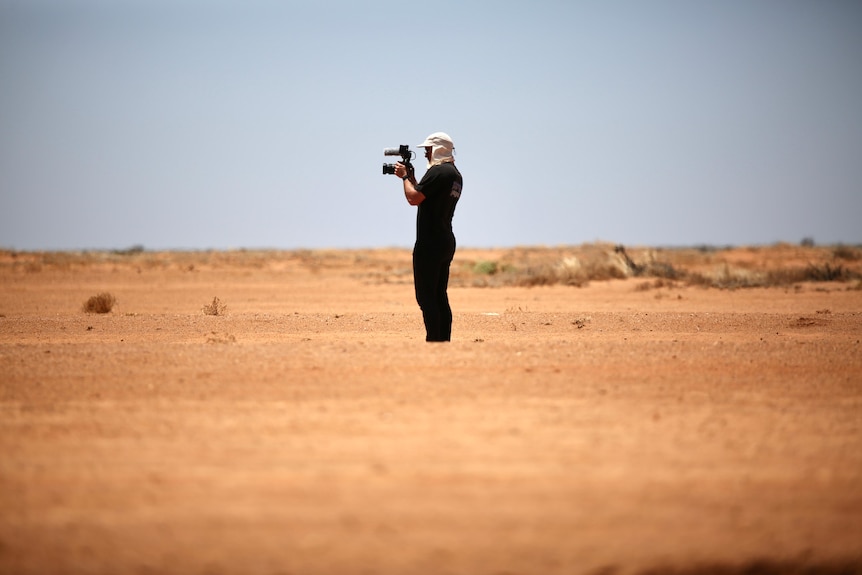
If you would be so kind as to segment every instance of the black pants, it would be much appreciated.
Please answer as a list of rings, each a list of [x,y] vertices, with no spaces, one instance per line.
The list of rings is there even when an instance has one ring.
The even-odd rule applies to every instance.
[[[426,341],[431,342],[451,341],[452,313],[447,294],[449,275],[449,270],[455,251],[455,238],[440,245],[432,246],[421,246],[417,244],[414,249],[413,258],[414,283],[417,302],[422,312],[426,331]]]

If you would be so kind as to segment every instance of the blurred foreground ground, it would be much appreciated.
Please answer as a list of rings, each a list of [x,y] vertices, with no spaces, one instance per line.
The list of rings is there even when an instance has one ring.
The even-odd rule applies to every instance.
[[[200,573],[291,574],[862,573],[862,292],[857,281],[806,282],[732,290],[612,273],[610,278],[524,287],[500,279],[529,267],[572,279],[590,258],[560,250],[461,250],[453,266],[453,342],[427,345],[413,294],[408,250],[87,254],[0,253],[0,573],[37,574]],[[856,259],[835,263],[827,252],[782,247],[712,253],[692,251],[672,267],[733,277],[788,265],[855,269]],[[109,314],[84,314],[81,304],[102,291],[119,300]],[[217,297],[225,308],[216,316],[202,312]],[[632,251],[636,262],[657,256]]]

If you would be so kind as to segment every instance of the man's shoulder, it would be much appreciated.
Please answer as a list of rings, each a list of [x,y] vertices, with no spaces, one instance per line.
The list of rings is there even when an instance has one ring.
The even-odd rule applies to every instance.
[[[441,174],[452,175],[460,175],[460,172],[453,162],[445,162],[432,167],[428,171],[435,170]]]

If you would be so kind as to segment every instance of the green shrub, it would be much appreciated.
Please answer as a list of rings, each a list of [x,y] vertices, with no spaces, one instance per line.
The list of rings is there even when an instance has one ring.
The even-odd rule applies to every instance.
[[[499,267],[497,262],[492,261],[484,260],[476,263],[473,267],[473,272],[480,275],[494,275],[499,271]]]

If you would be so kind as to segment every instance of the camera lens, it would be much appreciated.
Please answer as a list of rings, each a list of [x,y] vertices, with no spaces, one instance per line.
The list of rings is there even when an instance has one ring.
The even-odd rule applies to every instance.
[[[382,167],[382,172],[384,175],[389,174],[395,174],[395,165],[393,164],[388,164],[384,163]]]

